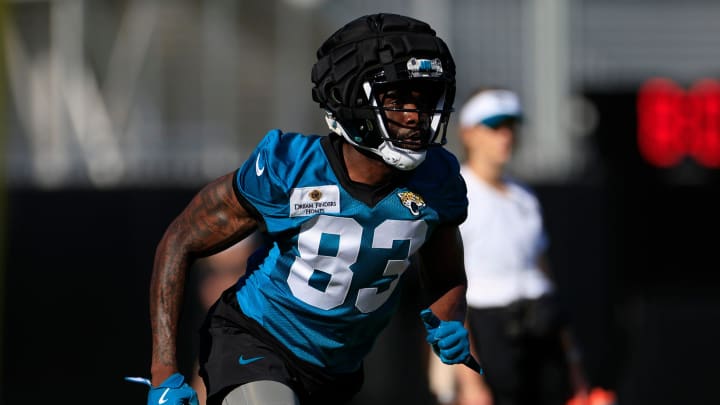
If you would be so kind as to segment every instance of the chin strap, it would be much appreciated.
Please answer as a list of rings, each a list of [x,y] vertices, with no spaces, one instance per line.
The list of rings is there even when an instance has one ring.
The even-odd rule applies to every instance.
[[[413,170],[422,163],[425,159],[427,152],[426,150],[414,151],[396,147],[389,142],[383,141],[379,146],[376,153],[382,157],[385,162],[401,170]]]
[[[425,159],[427,152],[426,150],[417,151],[396,147],[391,142],[383,141],[378,148],[372,148],[360,145],[355,141],[352,138],[330,112],[326,112],[325,119],[328,126],[331,131],[341,136],[352,145],[356,147],[370,152],[382,158],[385,163],[396,168],[404,171],[413,170],[422,163]]]

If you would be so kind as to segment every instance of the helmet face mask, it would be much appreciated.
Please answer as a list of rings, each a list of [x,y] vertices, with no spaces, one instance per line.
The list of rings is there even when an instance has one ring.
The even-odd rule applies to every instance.
[[[426,23],[411,18],[392,14],[379,14],[362,17],[350,23],[333,34],[318,51],[318,61],[312,70],[313,97],[327,112],[326,120],[331,130],[341,135],[351,144],[380,156],[385,162],[402,170],[411,170],[423,161],[428,147],[446,144],[445,134],[455,94],[454,62],[445,44]]]
[[[367,81],[364,85],[367,96],[376,112],[379,133],[378,141],[392,142],[395,147],[417,150],[426,148],[431,145],[440,145],[445,142],[436,143],[439,133],[439,124],[443,115],[446,111],[442,109],[444,102],[444,89],[441,84],[433,81],[415,79],[395,82],[378,84],[372,87]]]

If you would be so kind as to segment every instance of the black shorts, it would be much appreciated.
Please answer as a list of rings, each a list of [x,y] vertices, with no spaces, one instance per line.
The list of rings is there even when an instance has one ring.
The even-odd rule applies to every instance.
[[[363,367],[352,373],[344,374],[332,374],[317,366],[300,359],[255,321],[244,315],[238,305],[234,287],[225,291],[217,302],[212,306],[200,331],[200,373],[206,385],[208,405],[220,404],[222,400],[231,390],[240,385],[254,381],[267,380],[276,381],[291,387],[300,399],[302,404],[337,404],[349,401],[361,388],[363,381]]]

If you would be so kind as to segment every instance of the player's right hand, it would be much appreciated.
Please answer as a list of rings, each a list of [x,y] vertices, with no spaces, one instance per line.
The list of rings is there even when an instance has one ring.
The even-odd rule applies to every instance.
[[[187,384],[182,374],[176,373],[169,377],[158,386],[152,386],[149,380],[143,378],[125,377],[127,381],[142,383],[148,385],[150,388],[148,395],[147,405],[199,405],[197,394],[194,389]]]

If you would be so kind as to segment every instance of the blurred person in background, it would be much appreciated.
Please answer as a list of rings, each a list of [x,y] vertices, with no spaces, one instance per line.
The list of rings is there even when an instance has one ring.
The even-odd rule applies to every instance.
[[[222,295],[209,311],[201,335],[200,371],[206,386],[208,404],[338,404],[350,400],[363,384],[363,359],[396,310],[404,273],[416,251],[423,260],[420,273],[429,306],[422,312],[428,342],[445,364],[467,363],[470,358],[468,334],[464,327],[466,282],[459,225],[467,214],[466,190],[456,157],[442,147],[455,93],[455,65],[448,48],[427,23],[396,14],[376,14],[358,18],[338,30],[320,47],[312,74],[314,100],[324,109],[331,133],[328,137],[270,130],[241,168],[206,185],[167,229],[157,248],[150,289],[152,341],[151,380],[130,379],[150,385],[148,404],[197,404],[197,395],[178,370],[176,347],[177,331],[187,270],[196,258],[219,252],[259,230],[268,243],[250,257],[245,275]]]
[[[521,108],[518,97],[514,92],[505,89],[489,88],[475,91],[462,107],[459,116],[459,135],[467,157],[461,168],[468,190],[468,218],[460,227],[465,249],[465,264],[468,277],[467,303],[468,309],[467,325],[470,332],[473,351],[483,364],[486,374],[482,376],[453,366],[454,377],[448,369],[438,372],[434,363],[435,384],[440,384],[438,378],[446,378],[444,399],[452,399],[447,390],[456,388],[456,403],[460,405],[563,405],[574,394],[584,396],[587,390],[579,352],[558,306],[545,255],[548,246],[539,201],[530,189],[505,173],[505,168],[510,160],[517,138],[516,126],[521,118]]]

